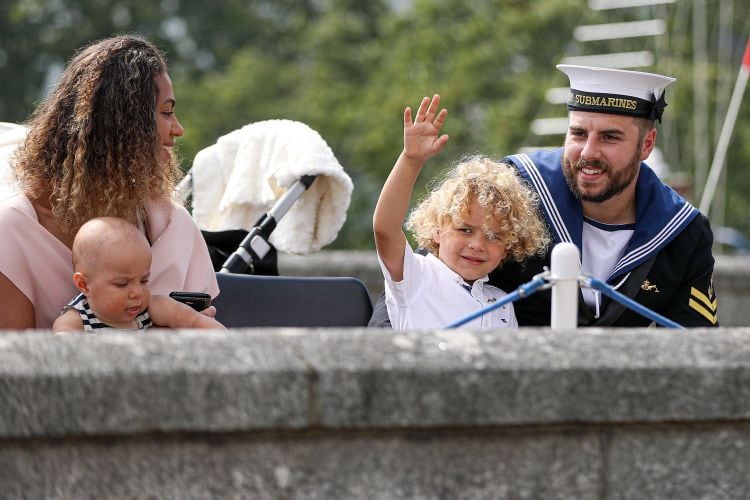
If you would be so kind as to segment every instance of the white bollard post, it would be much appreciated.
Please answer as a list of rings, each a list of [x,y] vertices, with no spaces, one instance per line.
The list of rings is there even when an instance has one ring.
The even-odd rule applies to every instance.
[[[552,284],[551,321],[551,330],[573,329],[577,328],[578,290],[578,278],[580,269],[579,250],[574,244],[565,242],[557,244],[552,250],[551,259],[550,280]]]

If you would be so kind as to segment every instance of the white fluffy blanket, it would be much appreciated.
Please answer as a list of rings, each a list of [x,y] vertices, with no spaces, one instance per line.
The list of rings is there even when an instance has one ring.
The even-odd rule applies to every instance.
[[[316,179],[281,219],[269,239],[277,250],[290,253],[305,253],[319,250],[334,240],[345,221],[353,187],[351,180],[335,157],[331,149],[318,133],[303,123],[287,120],[269,120],[252,123],[219,138],[216,143],[198,152],[191,170],[193,178],[193,217],[201,229],[212,231],[231,229],[250,229],[294,181],[305,175],[317,175]]]
[[[24,126],[7,122],[0,122],[0,202],[17,191],[15,180],[10,165],[11,159],[16,150],[26,137],[27,130]]]

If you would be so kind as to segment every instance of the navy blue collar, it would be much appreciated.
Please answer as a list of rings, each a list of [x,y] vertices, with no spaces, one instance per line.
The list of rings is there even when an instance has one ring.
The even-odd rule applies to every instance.
[[[634,231],[623,256],[615,267],[609,279],[615,278],[630,271],[657,253],[681,232],[699,214],[698,210],[663,183],[645,163],[641,163],[636,189],[636,221]],[[583,217],[581,202],[570,192],[562,171],[562,158],[563,148],[549,151],[538,151],[506,157],[505,161],[515,165],[521,174],[540,197],[542,208],[556,243],[572,242],[581,250]]]

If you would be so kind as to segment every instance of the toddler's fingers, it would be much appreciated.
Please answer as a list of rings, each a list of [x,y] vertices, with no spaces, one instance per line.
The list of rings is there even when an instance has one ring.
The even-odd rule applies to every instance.
[[[430,116],[434,116],[436,113],[440,102],[440,98],[439,94],[434,94],[427,110],[427,115]],[[425,100],[427,99],[425,96]]]
[[[434,122],[435,126],[439,129],[444,125],[447,115],[447,109],[443,108],[437,116]]]
[[[428,97],[424,97],[421,102],[418,109],[416,119],[414,123],[424,121],[426,117],[428,108],[430,101]]]

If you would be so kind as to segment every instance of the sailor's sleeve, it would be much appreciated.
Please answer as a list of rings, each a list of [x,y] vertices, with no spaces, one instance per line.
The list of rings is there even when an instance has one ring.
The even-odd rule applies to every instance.
[[[685,244],[685,251],[683,255],[687,262],[684,275],[678,279],[677,289],[670,304],[664,312],[667,317],[686,327],[704,327],[719,326],[718,317],[718,301],[713,284],[714,258],[712,254],[713,235],[707,218],[701,214],[690,224],[695,227],[686,229],[691,233]]]

